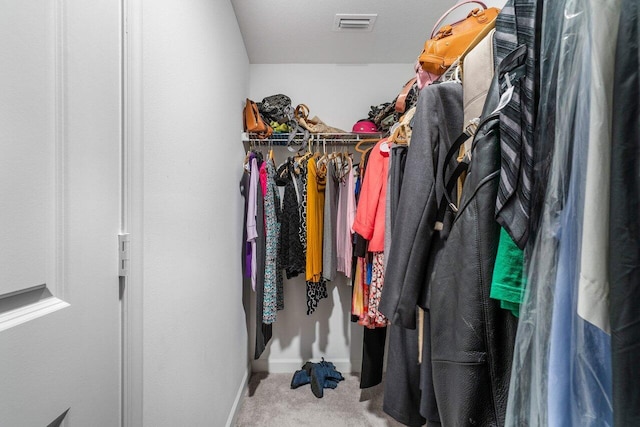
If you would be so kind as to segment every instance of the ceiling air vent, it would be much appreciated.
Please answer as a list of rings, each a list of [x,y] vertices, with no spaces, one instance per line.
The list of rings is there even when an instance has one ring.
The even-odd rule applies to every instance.
[[[334,20],[333,31],[360,31],[367,32],[371,31],[377,17],[377,14],[336,14]]]

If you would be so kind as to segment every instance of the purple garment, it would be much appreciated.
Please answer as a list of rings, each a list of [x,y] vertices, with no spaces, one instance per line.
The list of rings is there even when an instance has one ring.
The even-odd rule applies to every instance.
[[[252,245],[247,236],[248,227],[247,227],[249,215],[249,210],[248,206],[250,205],[249,197],[250,191],[250,178],[246,181],[249,181],[248,186],[246,190],[246,196],[247,198],[245,210],[246,210],[245,223],[245,253],[244,266],[245,268],[244,275],[246,278],[250,278],[252,274],[252,252],[253,254]],[[249,155],[248,165],[245,168],[251,177],[251,168],[252,160],[255,159],[255,155],[252,151]]]

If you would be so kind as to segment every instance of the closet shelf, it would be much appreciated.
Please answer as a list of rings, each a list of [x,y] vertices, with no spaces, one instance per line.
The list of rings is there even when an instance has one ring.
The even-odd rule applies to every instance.
[[[370,133],[366,134],[348,133],[320,133],[316,134],[310,134],[310,143],[319,143],[327,145],[354,145],[363,140],[376,139],[380,139],[386,134],[382,133]],[[249,143],[253,145],[267,145],[286,146],[290,136],[290,133],[275,133],[268,138],[260,139],[257,135],[252,133],[242,132],[241,137],[243,143]],[[298,146],[303,144],[304,140],[302,134],[298,134],[293,138],[292,145]]]

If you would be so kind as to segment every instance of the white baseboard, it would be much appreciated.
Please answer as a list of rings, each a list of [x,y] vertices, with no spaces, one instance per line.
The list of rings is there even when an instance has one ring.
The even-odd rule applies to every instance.
[[[281,373],[292,373],[301,368],[301,366],[307,361],[302,359],[289,359],[267,360],[259,359],[252,361],[252,372],[258,372]],[[343,373],[357,373],[361,371],[361,360],[341,359],[336,359],[326,358],[326,360],[335,364],[337,370]],[[311,361],[319,363],[320,359]]]
[[[241,382],[231,409],[225,425],[228,427],[235,426],[237,419],[239,410],[244,396],[247,389],[251,371],[248,365],[245,373]]]

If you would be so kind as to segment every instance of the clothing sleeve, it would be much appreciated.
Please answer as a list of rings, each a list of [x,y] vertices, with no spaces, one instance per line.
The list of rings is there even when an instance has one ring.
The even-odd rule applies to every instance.
[[[424,87],[420,93],[414,119],[414,125],[410,145],[408,149],[403,180],[394,225],[381,303],[380,310],[393,324],[397,324],[409,329],[415,329],[416,323],[415,312],[420,294],[427,281],[427,263],[437,215],[438,198],[441,191],[436,191],[436,178],[438,158],[434,153],[445,151],[462,130],[462,85],[452,84]]]

